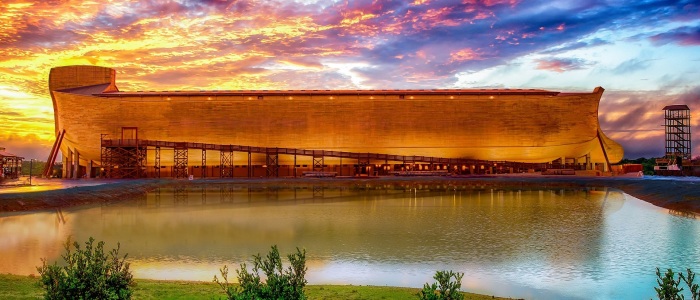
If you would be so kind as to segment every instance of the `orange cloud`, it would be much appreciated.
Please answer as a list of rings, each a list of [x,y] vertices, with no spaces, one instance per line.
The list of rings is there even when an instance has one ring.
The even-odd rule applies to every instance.
[[[460,51],[450,53],[450,62],[458,62],[481,59],[481,54],[469,48],[465,48],[465,49],[458,50]]]

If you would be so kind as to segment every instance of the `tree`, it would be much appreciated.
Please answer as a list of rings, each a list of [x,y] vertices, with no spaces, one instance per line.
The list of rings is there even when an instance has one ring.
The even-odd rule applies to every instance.
[[[130,299],[132,294],[131,288],[134,284],[133,277],[129,269],[129,264],[126,260],[127,255],[120,259],[118,252],[120,248],[119,242],[117,248],[110,251],[108,255],[104,253],[104,242],[100,241],[94,248],[94,239],[90,237],[83,250],[77,242],[72,243],[76,252],[71,251],[70,236],[64,245],[66,253],[61,256],[67,265],[58,266],[56,262],[52,265],[48,264],[46,259],[42,259],[42,266],[36,268],[40,275],[39,282],[45,291],[44,299]]]
[[[693,273],[691,269],[688,268],[685,276],[683,273],[679,273],[679,277],[685,282],[688,287],[691,294],[692,300],[700,300],[700,287],[699,285],[694,283],[695,274]]]
[[[36,161],[36,160],[32,162],[30,160],[26,160],[22,162],[22,175],[29,175],[30,173],[30,167],[32,167],[31,174],[34,176],[41,176],[42,173],[46,164],[46,162],[40,161]]]
[[[437,271],[433,278],[438,282],[431,284],[425,283],[423,290],[419,294],[419,298],[422,300],[460,300],[464,299],[464,295],[460,291],[462,278],[465,273],[455,273],[451,271]],[[455,281],[451,281],[453,277]]]
[[[654,288],[660,300],[680,300],[684,299],[684,295],[680,293],[683,291],[683,287],[679,287],[681,282],[685,282],[690,291],[692,300],[700,300],[700,289],[699,285],[694,283],[695,274],[689,268],[686,274],[679,272],[677,279],[673,270],[669,268],[666,273],[662,276],[659,268],[657,266],[656,271],[658,287]]]
[[[654,288],[660,300],[680,300],[684,298],[680,294],[684,288],[678,286],[680,285],[681,279],[679,276],[678,280],[675,280],[675,274],[672,269],[668,269],[666,273],[662,276],[659,267],[656,268],[657,282],[659,286]]]
[[[306,299],[303,289],[307,283],[305,276],[307,269],[305,265],[305,259],[306,251],[297,248],[297,253],[288,255],[290,266],[284,270],[277,246],[271,246],[271,250],[265,258],[258,254],[253,256],[254,260],[252,272],[249,272],[245,263],[240,264],[240,270],[235,270],[238,276],[239,286],[232,286],[228,281],[228,267],[225,265],[220,271],[223,281],[220,281],[215,275],[214,280],[224,291],[229,299],[283,299],[287,300],[302,299]],[[262,282],[260,275],[261,270],[267,278],[266,282]]]

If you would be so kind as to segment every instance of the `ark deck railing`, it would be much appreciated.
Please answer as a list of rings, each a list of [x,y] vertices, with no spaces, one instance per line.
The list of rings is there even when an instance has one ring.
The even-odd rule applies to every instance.
[[[249,172],[248,177],[252,177],[250,154],[266,154],[267,177],[279,177],[278,155],[294,155],[296,164],[296,156],[313,157],[313,171],[322,171],[325,167],[323,158],[331,158],[352,159],[357,160],[357,165],[370,165],[370,161],[382,161],[386,164],[393,162],[404,164],[426,163],[450,166],[449,171],[453,171],[455,166],[461,166],[461,172],[467,165],[473,170],[474,166],[499,166],[506,169],[510,168],[519,169],[536,169],[551,168],[552,164],[540,163],[529,163],[502,161],[491,161],[462,158],[449,158],[428,156],[400,155],[381,153],[336,151],[278,147],[261,147],[244,145],[199,143],[136,139],[117,139],[109,140],[105,139],[101,141],[102,153],[102,165],[107,171],[107,177],[143,177],[141,169],[145,168],[146,148],[152,148],[156,151],[155,160],[155,167],[160,168],[160,149],[165,148],[175,149],[174,171],[175,177],[184,177],[188,173],[182,172],[188,168],[186,150],[191,149],[201,150],[206,158],[206,151],[218,151],[222,154],[220,164],[214,167],[221,167],[221,177],[232,177],[232,173],[227,171],[226,168],[233,168],[231,153],[236,152],[248,153],[248,162]],[[207,167],[203,158],[202,169]],[[159,170],[156,176],[160,176]]]
[[[274,153],[287,155],[310,156],[318,156],[339,158],[380,160],[398,162],[428,163],[449,164],[466,164],[479,163],[483,164],[490,163],[510,163],[532,165],[544,165],[533,163],[520,163],[504,161],[491,161],[460,158],[446,158],[426,156],[412,156],[365,152],[351,152],[293,148],[271,147],[261,147],[241,145],[229,145],[185,142],[176,142],[152,140],[117,139],[115,140],[103,140],[101,147],[149,147],[172,148],[200,149],[207,150],[239,152],[245,152],[261,154],[269,154]]]

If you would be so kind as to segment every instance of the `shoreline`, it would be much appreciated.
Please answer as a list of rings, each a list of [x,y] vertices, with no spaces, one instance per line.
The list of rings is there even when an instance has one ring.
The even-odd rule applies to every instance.
[[[400,177],[356,178],[352,177],[342,178],[291,178],[199,179],[193,180],[171,179],[133,179],[111,180],[81,179],[77,180],[67,179],[58,179],[44,180],[52,184],[63,185],[58,188],[40,191],[29,191],[0,193],[0,213],[21,213],[89,205],[113,203],[143,194],[158,188],[177,186],[228,185],[253,185],[267,187],[286,187],[294,185],[307,185],[329,187],[353,187],[364,188],[376,185],[384,186],[389,185],[405,187],[412,185],[431,185],[446,186],[455,185],[468,188],[479,189],[493,188],[512,189],[604,188],[605,187],[618,189],[636,198],[660,207],[693,217],[700,216],[700,178],[678,177],[647,177],[643,178],[613,177],[539,176],[474,176],[452,177]],[[12,190],[23,190],[15,186]]]

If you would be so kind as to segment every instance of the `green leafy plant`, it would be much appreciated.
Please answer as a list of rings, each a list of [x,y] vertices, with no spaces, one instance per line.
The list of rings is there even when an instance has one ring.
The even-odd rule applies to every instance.
[[[659,286],[654,288],[660,300],[678,300],[683,299],[683,296],[679,294],[682,292],[683,288],[679,287],[681,280],[680,276],[676,281],[675,274],[672,269],[668,269],[666,273],[662,276],[659,268],[657,266],[656,270],[657,282]]]
[[[56,262],[52,265],[48,264],[46,259],[42,259],[42,266],[36,268],[40,275],[39,283],[45,290],[44,299],[130,299],[132,294],[131,288],[134,284],[133,277],[129,269],[129,264],[126,260],[127,254],[120,258],[119,253],[120,245],[110,251],[108,256],[104,251],[104,242],[100,241],[94,246],[94,238],[90,237],[86,243],[83,250],[77,241],[72,244],[76,251],[71,251],[71,242],[69,237],[64,245],[66,252],[61,256],[66,264],[60,267]]]
[[[666,273],[662,276],[659,268],[657,266],[656,271],[658,287],[654,288],[657,293],[658,298],[661,300],[681,300],[686,298],[681,292],[685,289],[679,285],[682,281],[688,286],[692,300],[700,300],[700,288],[698,284],[694,283],[695,274],[693,273],[691,269],[687,269],[686,274],[679,272],[676,280],[676,274],[672,269],[668,269]]]
[[[298,299],[306,299],[303,289],[307,283],[305,276],[307,269],[305,265],[306,251],[297,248],[297,253],[287,255],[290,265],[284,270],[281,258],[277,246],[272,246],[270,251],[264,258],[259,254],[253,256],[254,259],[252,272],[249,272],[245,263],[240,264],[240,269],[236,271],[238,279],[239,285],[235,286],[228,282],[228,267],[225,265],[220,271],[223,280],[219,280],[216,275],[213,280],[223,289],[226,294],[228,299],[287,299],[291,300]],[[261,279],[260,270],[264,273],[266,280],[264,283]]]
[[[679,276],[687,285],[691,294],[692,300],[700,300],[700,287],[698,284],[694,283],[695,273],[693,273],[691,269],[688,268],[685,276],[683,273],[679,273]]]
[[[438,282],[430,284],[426,283],[424,286],[422,291],[420,291],[418,295],[421,300],[460,300],[464,299],[464,295],[460,291],[462,278],[465,273],[455,273],[451,271],[437,271],[433,278]]]

